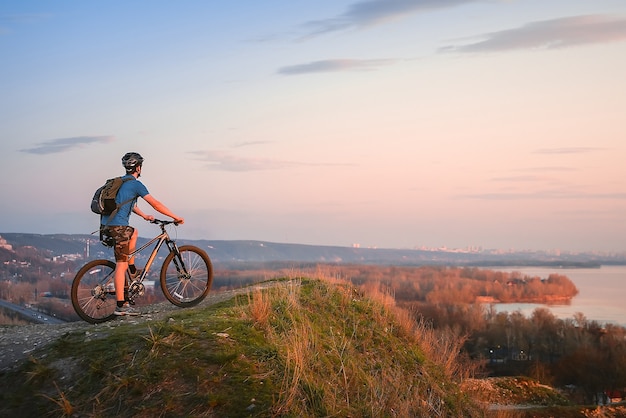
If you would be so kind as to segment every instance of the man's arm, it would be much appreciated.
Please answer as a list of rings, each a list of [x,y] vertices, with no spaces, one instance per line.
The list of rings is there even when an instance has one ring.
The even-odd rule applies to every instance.
[[[157,211],[165,215],[170,217],[180,224],[184,224],[184,219],[176,215],[172,212],[164,205],[159,201],[152,196],[152,195],[148,194],[142,198],[149,204]]]
[[[141,217],[145,220],[147,221],[151,221],[155,219],[154,216],[145,214],[142,210],[139,209],[137,205],[134,205],[132,211],[136,214]]]

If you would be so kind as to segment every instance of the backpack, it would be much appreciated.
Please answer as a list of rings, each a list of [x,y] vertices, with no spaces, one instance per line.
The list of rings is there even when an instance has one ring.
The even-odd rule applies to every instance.
[[[120,207],[132,201],[134,199],[130,199],[118,205],[115,201],[116,196],[121,185],[130,180],[134,180],[134,177],[128,178],[117,177],[106,180],[105,184],[96,190],[91,202],[91,211],[100,215],[111,215],[118,212]]]

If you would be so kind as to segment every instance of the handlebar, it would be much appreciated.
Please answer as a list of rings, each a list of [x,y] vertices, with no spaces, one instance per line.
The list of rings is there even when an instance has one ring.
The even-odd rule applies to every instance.
[[[169,220],[164,220],[154,219],[150,221],[149,222],[153,224],[157,224],[161,226],[165,226],[168,225],[173,224],[177,226],[179,224],[177,221]]]

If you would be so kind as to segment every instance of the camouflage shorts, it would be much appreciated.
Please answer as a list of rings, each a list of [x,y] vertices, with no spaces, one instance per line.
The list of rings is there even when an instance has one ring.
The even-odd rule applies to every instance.
[[[117,261],[128,262],[130,250],[129,246],[130,240],[134,232],[134,228],[130,226],[110,226],[105,228],[108,233],[115,241],[114,252],[115,260]]]

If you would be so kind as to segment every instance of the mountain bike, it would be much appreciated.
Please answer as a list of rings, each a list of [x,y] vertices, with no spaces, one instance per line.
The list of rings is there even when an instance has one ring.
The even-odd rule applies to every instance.
[[[211,261],[206,252],[198,247],[190,245],[178,246],[170,237],[165,227],[176,222],[156,220],[150,222],[160,226],[162,232],[129,255],[136,255],[156,242],[144,268],[136,278],[132,279],[128,271],[126,275],[125,294],[129,303],[134,304],[136,298],[142,296],[145,291],[144,281],[161,247],[165,244],[170,253],[164,259],[160,273],[160,287],[166,299],[173,304],[180,307],[191,307],[201,302],[208,295],[213,279],[213,270]],[[93,324],[105,322],[115,317],[116,301],[114,279],[115,264],[112,260],[98,259],[85,264],[77,273],[72,283],[71,294],[72,305],[81,319]]]

